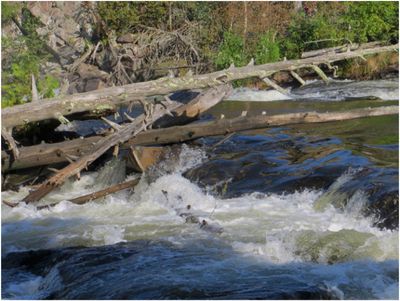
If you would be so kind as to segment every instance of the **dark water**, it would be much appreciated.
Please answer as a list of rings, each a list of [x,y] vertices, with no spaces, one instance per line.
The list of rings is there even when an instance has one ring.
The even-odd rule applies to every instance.
[[[398,299],[398,115],[322,124],[299,125],[239,133],[215,148],[211,147],[223,137],[200,139],[193,145],[185,145],[180,149],[172,151],[168,159],[147,174],[133,192],[125,191],[90,204],[79,206],[62,201],[89,191],[108,181],[103,175],[111,173],[111,178],[122,177],[124,168],[117,162],[111,162],[103,170],[82,176],[81,181],[67,183],[43,202],[61,201],[55,208],[38,211],[28,205],[10,209],[2,206],[2,298],[18,299]],[[226,118],[240,115],[244,109],[251,115],[265,111],[270,114],[315,110],[325,112],[372,106],[397,104],[397,101],[358,100],[345,102],[278,101],[274,102],[223,102],[209,112],[208,119],[224,114]],[[18,199],[28,192],[26,188],[16,192],[2,192],[2,198]],[[184,220],[188,213],[208,223],[205,227]]]

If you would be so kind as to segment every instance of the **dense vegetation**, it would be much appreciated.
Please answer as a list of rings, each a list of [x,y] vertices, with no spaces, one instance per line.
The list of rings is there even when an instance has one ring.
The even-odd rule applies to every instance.
[[[253,58],[256,64],[271,62],[284,58],[298,58],[302,51],[332,46],[350,42],[387,41],[393,43],[398,42],[398,2],[374,2],[303,2],[301,8],[293,2],[98,2],[93,20],[96,33],[87,43],[95,43],[94,39],[107,41],[110,32],[117,35],[136,32],[145,28],[154,28],[165,31],[173,31],[186,26],[190,26],[194,43],[202,62],[210,66],[208,70],[225,68],[231,65],[242,66],[246,64]],[[2,34],[2,107],[13,105],[30,100],[31,73],[37,78],[39,93],[46,97],[50,97],[59,84],[56,78],[41,73],[41,68],[46,61],[53,60],[50,54],[44,50],[43,39],[37,35],[36,30],[40,25],[30,13],[23,2],[17,3],[2,1],[2,26],[14,22],[26,32],[17,39],[11,39]]]
[[[54,91],[59,85],[57,79],[50,75],[42,75],[40,72],[40,66],[46,63],[50,58],[49,54],[44,51],[44,41],[41,40],[35,30],[39,25],[38,21],[33,17],[23,4],[19,3],[10,3],[2,2],[2,25],[12,21],[16,23],[18,27],[23,28],[25,34],[20,35],[16,40],[3,35],[2,36],[2,107],[18,104],[31,100],[31,75],[35,76],[37,80],[37,86],[39,94],[45,98],[54,96]],[[20,21],[16,20],[19,13]]]

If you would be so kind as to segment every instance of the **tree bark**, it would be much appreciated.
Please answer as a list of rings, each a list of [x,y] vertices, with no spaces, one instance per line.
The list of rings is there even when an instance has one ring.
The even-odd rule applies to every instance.
[[[192,140],[202,137],[221,135],[233,132],[284,125],[303,123],[327,122],[345,120],[373,116],[393,115],[398,114],[399,106],[386,106],[382,107],[352,110],[345,112],[317,113],[313,112],[288,114],[268,116],[242,117],[231,119],[224,119],[213,121],[182,126],[175,126],[167,128],[152,130],[138,134],[137,136],[128,140],[125,144],[121,145],[122,149],[131,147],[129,145],[158,145],[176,143]],[[91,149],[93,143],[97,142],[101,137],[96,136],[91,138],[80,139],[52,144],[47,144],[20,148],[20,156],[8,170],[31,167],[56,163],[67,162],[67,159],[60,153],[62,149],[65,154],[76,155]],[[3,167],[9,163],[9,155],[2,151],[2,157]]]
[[[307,68],[311,65],[316,65],[329,63],[376,53],[394,51],[398,49],[398,45],[391,45],[389,46],[377,47],[340,53],[329,53],[315,57],[297,60],[289,60],[261,65],[253,66],[238,67],[206,74],[176,78],[162,78],[151,81],[131,84],[123,86],[107,88],[89,92],[65,96],[58,99],[56,98],[44,100],[39,104],[35,103],[28,103],[7,108],[2,110],[2,126],[6,128],[10,128],[27,123],[48,119],[59,119],[59,117],[81,112],[108,109],[114,109],[114,106],[148,96],[169,94],[174,91],[215,86],[235,80],[252,77],[264,78],[280,71],[289,71],[303,68]]]
[[[22,200],[27,203],[38,201],[54,189],[64,183],[66,179],[72,176],[77,175],[85,168],[112,147],[120,144],[135,136],[146,129],[150,125],[172,110],[176,110],[180,116],[184,116],[193,114],[192,107],[198,108],[201,104],[209,103],[213,105],[219,101],[232,90],[229,85],[224,85],[218,87],[212,88],[202,93],[186,105],[178,105],[175,103],[166,102],[162,104],[156,104],[153,111],[150,116],[146,116],[142,115],[136,118],[128,125],[122,126],[114,133],[101,139],[93,145],[93,147],[89,153],[81,157],[76,161],[71,163],[42,184],[34,191]],[[197,115],[201,109],[197,109]]]

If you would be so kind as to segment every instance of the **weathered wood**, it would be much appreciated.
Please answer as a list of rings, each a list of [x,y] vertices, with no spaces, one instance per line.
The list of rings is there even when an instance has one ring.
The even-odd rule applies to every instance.
[[[182,126],[177,126],[149,131],[138,136],[127,142],[137,145],[167,144],[188,141],[202,137],[224,135],[235,132],[277,126],[306,123],[317,123],[339,121],[373,116],[394,115],[399,113],[399,106],[385,106],[383,107],[357,109],[344,112],[335,112],[323,113],[311,112],[273,115],[263,115],[248,117],[239,117],[231,119],[221,119],[214,121],[193,124]]]
[[[152,166],[159,161],[164,150],[164,147],[155,147],[131,146],[128,152],[128,165],[126,166],[133,168],[137,172],[143,172],[147,170],[151,166]]]
[[[81,205],[91,201],[108,195],[125,189],[132,188],[138,184],[140,179],[138,177],[137,179],[131,180],[111,186],[105,189],[98,191],[85,195],[72,199],[66,201]],[[54,203],[45,205],[35,207],[39,210],[45,209],[53,207],[59,203],[57,202],[58,203]],[[18,203],[14,203],[4,200],[3,201],[4,204],[10,207],[15,207],[19,204]]]
[[[305,85],[305,81],[295,72],[292,70],[291,69],[290,73],[302,86]]]
[[[393,51],[398,50],[398,45],[392,45],[380,47],[362,49],[348,52],[336,53],[329,53],[315,57],[297,60],[289,60],[261,65],[230,68],[229,69],[206,74],[176,78],[170,78],[166,77],[151,81],[131,84],[123,86],[107,88],[89,92],[65,96],[58,99],[57,98],[49,99],[42,101],[40,105],[33,103],[28,103],[7,108],[2,110],[2,120],[3,126],[9,128],[31,122],[47,119],[51,119],[56,118],[56,113],[63,116],[86,111],[112,109],[119,104],[148,96],[168,94],[174,91],[215,86],[231,81],[245,78],[254,77],[264,78],[280,71],[288,71],[303,68],[308,65],[315,65],[328,63],[382,52]]]
[[[1,135],[5,141],[8,145],[9,146],[9,150],[12,152],[14,159],[18,159],[20,153],[16,142],[12,136],[12,130],[2,127]]]
[[[80,138],[57,143],[47,144],[40,144],[32,146],[18,148],[21,155],[16,159],[10,157],[10,156],[6,151],[2,151],[2,163],[1,165],[2,171],[15,170],[37,166],[54,164],[64,162],[68,162],[64,154],[79,157],[91,151],[94,144],[102,138],[101,136],[88,137],[90,138],[80,139]]]
[[[314,65],[310,65],[313,70],[317,73],[326,84],[328,84],[330,81],[328,77],[326,75],[318,66]]]
[[[291,96],[290,95],[289,91],[281,87],[272,80],[266,77],[261,79],[268,85],[269,86],[270,86],[279,92],[285,95]]]
[[[319,56],[328,54],[329,53],[339,53],[341,52],[358,50],[372,48],[377,46],[381,46],[385,44],[385,42],[381,41],[377,41],[379,42],[373,42],[361,44],[356,43],[343,45],[332,47],[320,49],[303,52],[301,56],[302,59],[307,58]]]
[[[301,113],[278,115],[264,115],[252,117],[240,117],[232,119],[222,119],[215,121],[185,125],[186,126],[176,126],[163,129],[150,130],[139,134],[125,143],[121,145],[121,148],[128,148],[132,145],[152,145],[177,143],[208,136],[223,135],[234,132],[289,124],[332,121],[352,119],[371,116],[393,115],[398,114],[399,106],[388,106],[386,107],[370,108],[358,110],[352,110],[345,112],[317,113]],[[62,148],[66,154],[78,154],[92,148],[92,144],[102,138],[97,136],[83,139],[78,139],[54,144],[42,145],[20,148],[20,158],[14,162],[11,169],[18,169],[22,167],[31,167],[53,163],[58,163],[67,161],[63,156],[57,153]],[[8,154],[2,152],[3,169],[9,162]],[[315,116],[312,120],[311,116]]]
[[[112,134],[103,138],[96,142],[91,151],[66,167],[61,170],[42,184],[35,190],[23,199],[24,202],[29,203],[37,201],[41,199],[56,187],[60,186],[67,179],[72,176],[77,174],[103,154],[110,148],[117,144],[122,143],[135,136],[166,114],[166,112],[176,109],[182,111],[183,116],[188,109],[188,111],[199,103],[205,103],[209,102],[213,104],[221,100],[231,91],[231,87],[228,85],[223,85],[218,87],[212,88],[200,94],[196,98],[185,105],[182,105],[172,102],[159,103],[155,105],[153,111],[150,116],[146,116],[143,114],[129,124],[124,126],[119,130]]]
[[[32,102],[38,102],[39,100],[39,94],[37,88],[35,79],[34,74],[31,74],[31,79],[32,95]]]

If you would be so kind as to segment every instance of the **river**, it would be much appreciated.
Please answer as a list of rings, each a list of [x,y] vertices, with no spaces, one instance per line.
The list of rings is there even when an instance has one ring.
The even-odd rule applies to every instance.
[[[127,174],[124,162],[113,160],[97,171],[83,174],[80,181],[69,181],[41,202],[61,201],[54,208],[37,210],[31,205],[21,205],[12,209],[2,205],[2,297],[9,299],[399,299],[398,172],[398,116],[385,116],[322,124],[297,125],[238,133],[220,145],[213,147],[222,137],[202,138],[194,143],[171,147],[168,158],[147,172],[133,191],[123,191],[91,203],[76,205],[63,201],[139,175]],[[364,82],[338,81],[327,86],[320,82],[309,82],[305,87],[290,90],[291,96],[280,95],[275,92],[236,89],[230,100],[221,103],[205,114],[204,119],[236,117],[246,110],[248,115],[312,111],[343,111],[355,108],[398,104],[398,80]],[[12,201],[18,201],[29,192],[26,186],[17,191],[2,191],[2,198]]]

